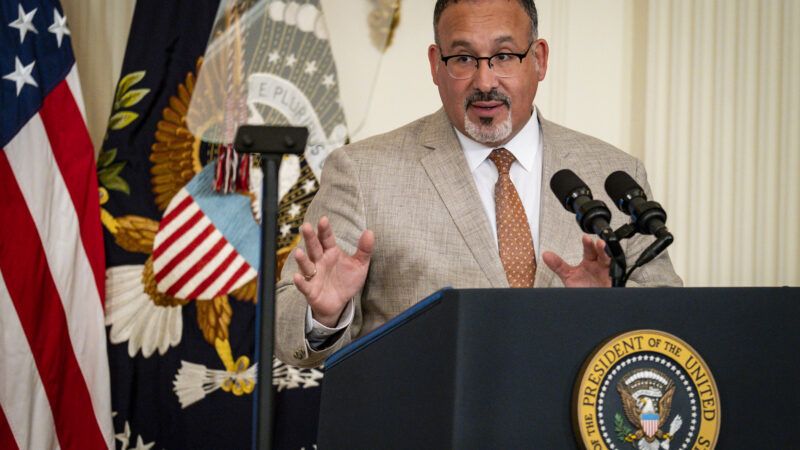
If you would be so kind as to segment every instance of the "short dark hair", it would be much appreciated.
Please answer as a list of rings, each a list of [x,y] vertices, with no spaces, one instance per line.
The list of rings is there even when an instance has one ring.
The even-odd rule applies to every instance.
[[[531,22],[531,37],[534,41],[538,36],[538,17],[536,7],[533,0],[517,0],[530,18]],[[440,18],[444,10],[449,6],[458,2],[460,0],[437,0],[434,9],[433,23],[435,40],[438,46],[439,42],[437,29]]]

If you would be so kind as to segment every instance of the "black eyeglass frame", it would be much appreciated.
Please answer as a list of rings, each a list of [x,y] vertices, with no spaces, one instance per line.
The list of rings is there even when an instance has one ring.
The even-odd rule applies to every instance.
[[[486,57],[482,57],[466,54],[457,54],[446,56],[443,55],[439,47],[441,61],[445,64],[446,68],[448,65],[448,61],[457,57],[467,57],[475,60],[475,71],[472,75],[479,70],[481,60],[487,60],[487,63],[490,69],[494,71],[492,60],[493,59],[499,56],[513,56],[518,58],[520,64],[529,53],[536,40],[532,40],[529,44],[524,53],[502,52]],[[455,79],[467,79],[471,77],[458,78],[452,75],[451,70],[447,70],[448,75],[449,75]],[[514,76],[512,75],[502,75],[496,74],[496,76],[506,78]]]

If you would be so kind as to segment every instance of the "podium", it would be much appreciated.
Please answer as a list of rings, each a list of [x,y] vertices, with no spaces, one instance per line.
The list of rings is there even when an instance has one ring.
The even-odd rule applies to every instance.
[[[644,288],[640,289],[565,289],[443,290],[432,295],[379,328],[328,358],[322,392],[318,445],[326,449],[381,448],[513,448],[562,449],[581,448],[575,438],[573,394],[583,365],[602,342],[625,331],[644,329],[659,330],[681,338],[701,355],[716,382],[721,413],[717,449],[800,448],[800,438],[792,429],[800,420],[800,288]],[[684,434],[689,432],[689,416],[685,418]],[[615,448],[636,448],[629,443]],[[669,449],[682,448],[677,441]]]

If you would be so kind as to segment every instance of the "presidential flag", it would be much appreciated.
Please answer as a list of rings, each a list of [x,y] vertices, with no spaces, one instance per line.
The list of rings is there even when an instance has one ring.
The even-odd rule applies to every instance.
[[[0,171],[0,449],[98,449],[113,446],[108,367],[103,319],[104,283],[104,259],[93,148],[85,124],[84,110],[67,20],[57,0],[0,0]]]
[[[208,148],[186,130],[184,117],[193,93],[219,0],[137,0],[121,72],[110,113],[107,131],[98,160],[101,212],[106,248],[106,317],[116,449],[229,449],[250,447],[252,399],[249,379],[254,377],[248,358],[254,349],[251,334],[254,305],[246,301],[229,301],[225,295],[200,303],[160,291],[154,273],[153,244],[168,203],[208,161]],[[199,389],[176,389],[176,378],[182,369],[181,377],[201,380]],[[219,377],[207,380],[198,366],[211,367]],[[229,368],[234,372],[241,367],[239,380],[226,377]]]
[[[116,448],[250,448],[254,432],[253,407],[257,367],[255,353],[256,274],[259,268],[260,171],[237,158],[225,142],[214,139],[216,133],[232,133],[242,120],[267,125],[308,125],[311,136],[305,157],[285,158],[281,170],[278,258],[282,263],[299,240],[298,229],[306,209],[317,189],[319,171],[328,152],[344,142],[346,133],[333,60],[321,8],[316,0],[249,2],[208,0],[138,0],[107,132],[98,161],[102,219],[106,236],[107,280],[106,324],[108,328]],[[272,361],[276,406],[275,449],[312,449],[315,444],[322,372],[318,369],[303,369]],[[220,184],[219,174],[238,174],[247,175]],[[213,93],[246,92],[236,101]],[[191,110],[204,117],[190,125]],[[234,87],[231,78],[246,82]]]

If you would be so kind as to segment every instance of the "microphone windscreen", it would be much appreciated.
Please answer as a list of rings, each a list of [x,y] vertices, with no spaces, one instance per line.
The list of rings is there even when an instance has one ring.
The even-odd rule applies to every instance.
[[[632,190],[636,189],[643,191],[640,185],[631,177],[625,172],[621,171],[617,171],[610,174],[605,181],[605,187],[606,191],[613,201],[618,203],[620,200],[625,198],[626,194]]]
[[[553,175],[550,181],[550,186],[552,191],[556,196],[561,204],[569,209],[567,205],[567,200],[572,192],[579,188],[586,187],[586,185],[575,173],[568,169],[562,169]]]

